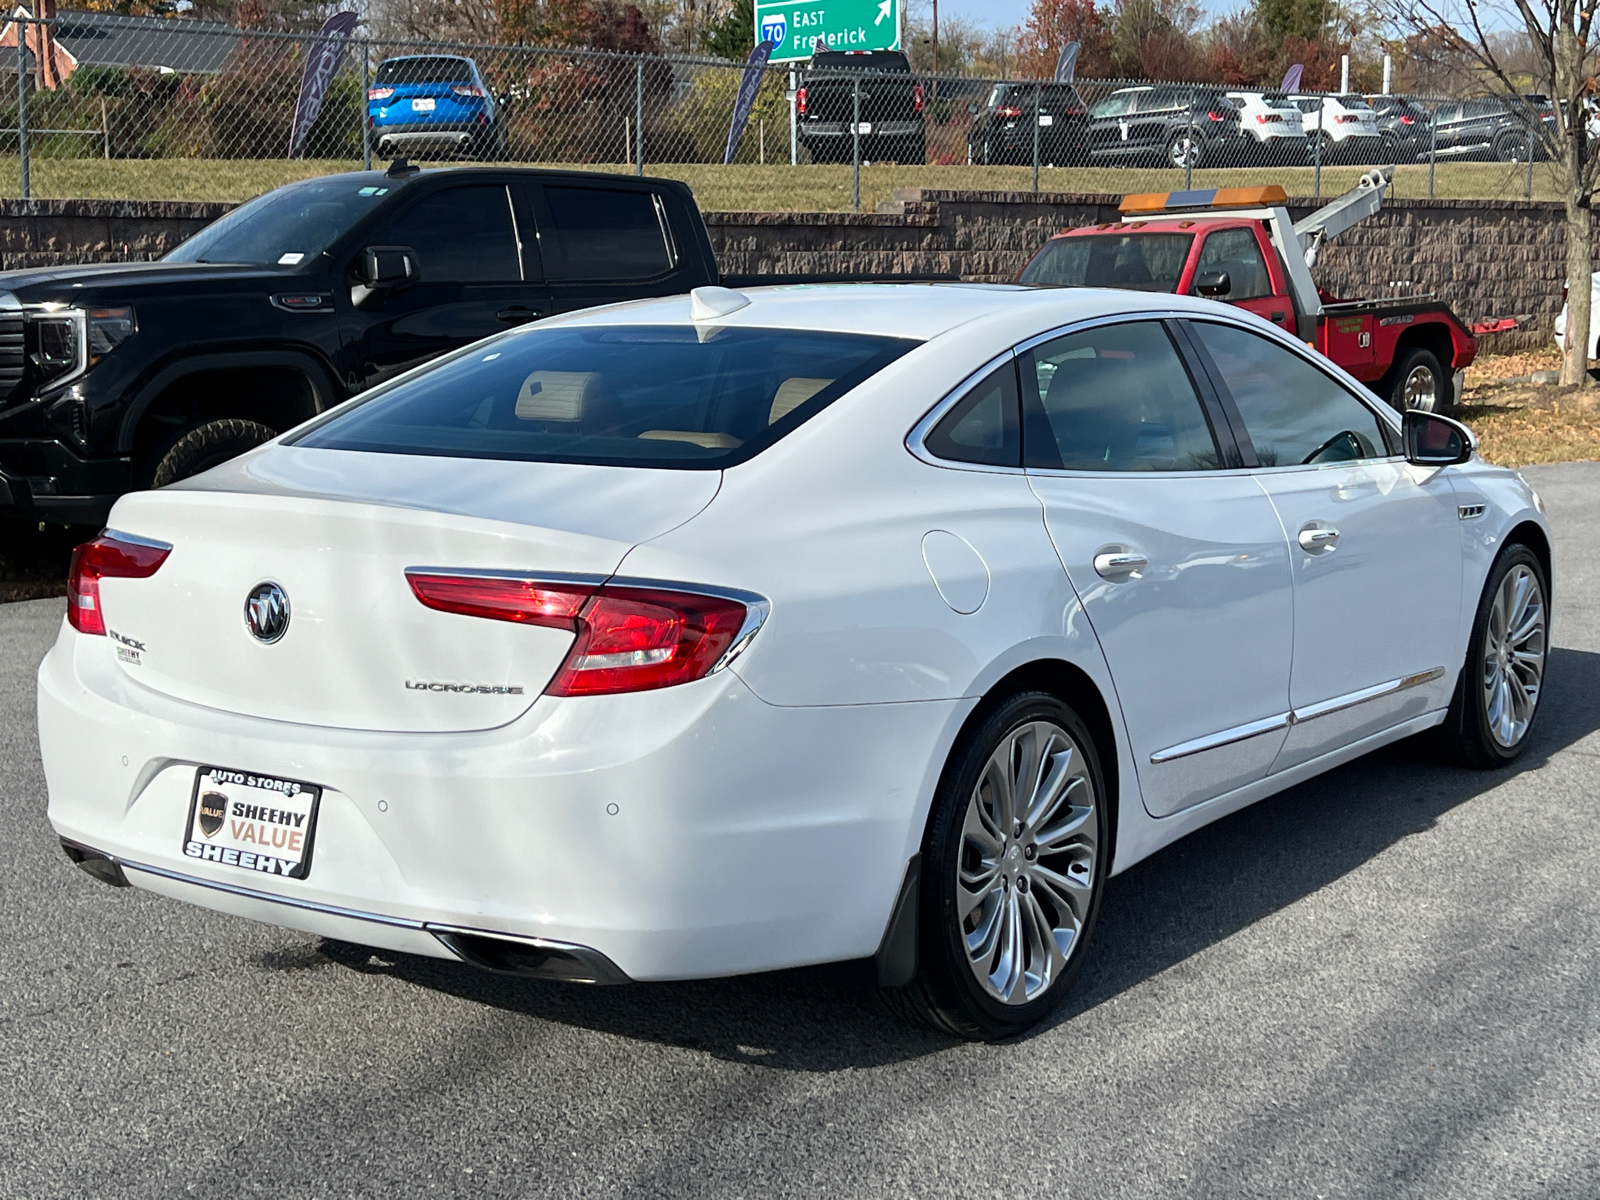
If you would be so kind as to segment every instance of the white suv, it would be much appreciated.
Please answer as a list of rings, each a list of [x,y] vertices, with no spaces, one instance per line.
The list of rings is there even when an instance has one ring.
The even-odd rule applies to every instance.
[[[1303,124],[1303,115],[1284,94],[1247,91],[1227,92],[1224,96],[1240,110],[1241,127],[1247,137],[1247,153],[1254,159],[1280,165],[1300,165],[1310,161],[1310,145]]]
[[[1313,146],[1320,141],[1322,161],[1376,162],[1380,153],[1382,141],[1375,113],[1362,96],[1352,95],[1297,96],[1291,101],[1302,114],[1304,133]]]

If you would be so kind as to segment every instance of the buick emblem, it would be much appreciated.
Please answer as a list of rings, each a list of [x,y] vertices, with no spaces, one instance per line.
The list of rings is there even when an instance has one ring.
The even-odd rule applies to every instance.
[[[227,796],[217,791],[207,791],[201,795],[199,803],[199,825],[203,833],[208,839],[214,836],[222,827],[227,807]]]
[[[265,644],[275,643],[285,635],[290,619],[290,607],[287,595],[277,583],[258,584],[248,595],[245,607],[245,617],[247,626],[254,637]]]

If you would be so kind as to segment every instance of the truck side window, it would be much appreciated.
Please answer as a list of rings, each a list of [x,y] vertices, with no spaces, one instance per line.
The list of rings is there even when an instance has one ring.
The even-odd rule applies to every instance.
[[[1273,295],[1271,281],[1256,238],[1251,229],[1222,229],[1211,233],[1203,244],[1195,273],[1197,277],[1204,273],[1220,271],[1229,274],[1231,289],[1225,298],[1230,301],[1249,300]]]
[[[1217,366],[1243,420],[1261,466],[1274,467],[1376,459],[1389,455],[1378,417],[1349,391],[1304,359],[1269,339],[1233,326],[1195,320],[1191,326]]]
[[[1221,460],[1197,392],[1164,327],[1157,321],[1110,324],[1056,338],[1027,352],[1021,359],[1026,465],[1034,468],[1121,472],[1189,471],[1215,469]]]
[[[409,246],[417,252],[424,283],[496,283],[520,281],[522,276],[509,199],[504,185],[451,188],[428,196],[406,210],[373,237],[371,244]]]
[[[554,229],[544,232],[543,242],[552,233],[561,253],[547,260],[546,275],[554,281],[611,281],[653,278],[669,271],[676,265],[661,204],[653,192],[574,186],[546,185],[543,192]]]

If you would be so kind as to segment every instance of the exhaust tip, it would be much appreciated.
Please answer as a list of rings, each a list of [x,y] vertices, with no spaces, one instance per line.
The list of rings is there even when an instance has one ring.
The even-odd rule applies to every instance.
[[[574,983],[606,985],[632,982],[609,958],[590,947],[535,938],[522,938],[470,930],[429,925],[428,930],[448,949],[469,965],[497,974]]]
[[[67,857],[86,873],[98,880],[114,887],[125,888],[131,886],[120,865],[107,855],[63,838],[60,843]]]

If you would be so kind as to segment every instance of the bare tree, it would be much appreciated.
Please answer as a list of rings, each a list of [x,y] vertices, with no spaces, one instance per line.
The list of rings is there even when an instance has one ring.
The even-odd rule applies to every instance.
[[[1592,204],[1599,174],[1590,144],[1591,99],[1595,89],[1594,0],[1574,0],[1389,0],[1389,17],[1399,28],[1445,40],[1478,68],[1483,78],[1525,122],[1534,151],[1547,159],[1566,208],[1568,315],[1560,383],[1586,387],[1591,318]],[[1545,119],[1525,93],[1548,83],[1554,119]],[[1526,34],[1526,39],[1506,36],[1507,26]]]

